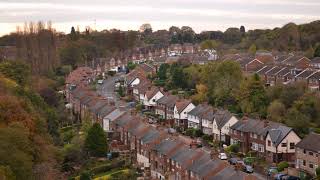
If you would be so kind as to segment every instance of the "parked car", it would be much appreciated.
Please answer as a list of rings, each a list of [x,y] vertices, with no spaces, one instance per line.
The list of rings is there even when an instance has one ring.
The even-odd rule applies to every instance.
[[[274,177],[275,180],[282,180],[282,177],[286,176],[286,174],[280,173],[278,175],[277,173]]]
[[[231,158],[228,160],[229,164],[234,165],[238,162],[238,159],[236,158]]]
[[[273,176],[273,175],[278,173],[278,171],[277,167],[269,167],[267,171],[267,176],[269,176],[269,177]]]
[[[98,80],[97,83],[99,84],[103,84],[104,80]]]
[[[253,171],[254,171],[252,166],[248,165],[245,164],[244,161],[237,161],[237,165],[241,167],[239,168],[243,169],[241,170],[247,173],[253,173]]]
[[[222,160],[227,160],[227,155],[224,153],[219,153],[218,158]]]
[[[300,180],[300,178],[299,177],[286,175],[287,176],[282,176],[282,179],[280,180]]]

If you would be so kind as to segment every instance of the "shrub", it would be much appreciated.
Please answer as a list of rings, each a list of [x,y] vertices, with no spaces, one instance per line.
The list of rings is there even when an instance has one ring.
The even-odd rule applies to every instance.
[[[192,128],[188,128],[185,133],[187,136],[192,136],[193,134],[193,129]]]
[[[86,172],[82,172],[80,176],[80,180],[91,180],[91,176],[89,172],[85,171]]]
[[[283,171],[284,169],[289,167],[289,166],[288,162],[283,161],[281,162],[277,165],[277,167],[279,172]]]
[[[212,141],[213,137],[212,139],[212,136],[206,134],[205,133],[202,137],[203,140],[208,141]]]
[[[229,146],[231,152],[236,153],[238,153],[240,149],[240,145],[238,144],[233,144]]]
[[[193,137],[201,137],[203,134],[203,132],[199,129],[194,129],[193,132]]]

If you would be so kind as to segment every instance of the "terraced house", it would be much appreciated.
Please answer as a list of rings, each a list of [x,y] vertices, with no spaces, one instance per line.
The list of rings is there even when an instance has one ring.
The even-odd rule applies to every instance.
[[[301,172],[308,173],[314,176],[317,168],[320,166],[320,135],[315,133],[311,133],[303,139],[298,143],[296,145],[296,168],[300,170]]]

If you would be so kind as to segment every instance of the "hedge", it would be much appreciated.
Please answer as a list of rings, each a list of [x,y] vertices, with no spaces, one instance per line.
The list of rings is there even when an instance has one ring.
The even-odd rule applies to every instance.
[[[93,174],[99,174],[104,172],[109,171],[115,168],[123,167],[125,163],[125,161],[123,160],[110,164],[108,164],[96,167],[90,170],[90,173]]]

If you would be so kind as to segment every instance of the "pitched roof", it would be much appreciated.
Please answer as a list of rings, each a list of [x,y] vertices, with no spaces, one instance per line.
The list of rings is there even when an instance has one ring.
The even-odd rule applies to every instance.
[[[214,108],[211,106],[207,104],[200,104],[198,105],[187,114],[193,115],[204,119],[210,120],[213,120],[213,116],[215,112]]]
[[[268,133],[270,136],[272,143],[276,145],[277,146],[281,143],[284,138],[291,132],[292,128],[282,125],[277,126],[279,127],[269,129],[268,132]]]
[[[179,99],[175,104],[175,105],[177,108],[178,113],[180,113],[192,102],[189,100],[183,99]]]
[[[120,117],[121,115],[125,113],[125,112],[118,109],[115,109],[115,107],[110,106],[106,106],[100,110],[101,116],[105,118],[111,120],[109,121],[113,121]]]
[[[145,94],[146,94],[147,99],[149,100],[153,97],[160,91],[161,92],[159,88],[154,86],[152,86],[150,90],[147,90]]]
[[[169,152],[175,149],[177,150],[179,150],[175,148],[177,147],[182,143],[178,141],[173,139],[165,139],[162,141],[153,148],[154,149],[159,153],[164,155],[168,155]]]
[[[296,148],[297,147],[311,151],[315,152],[320,153],[320,134],[312,133],[311,133],[308,135],[298,143],[296,144]]]
[[[310,69],[306,69],[304,70],[300,73],[297,75],[296,76],[296,77],[301,78],[307,78],[317,72],[315,71]]]
[[[218,129],[220,129],[230,120],[233,115],[228,111],[224,110],[218,110],[214,115],[214,120],[215,120],[218,127]]]
[[[251,119],[246,118],[241,120],[240,120],[232,126],[229,128],[243,132],[255,133],[255,134],[259,135],[266,136],[268,130],[279,127],[282,124],[278,123],[272,122],[265,120],[261,120]]]
[[[174,107],[176,102],[179,98],[177,96],[171,95],[165,95],[157,101],[157,103],[166,105],[167,107],[172,108]]]

